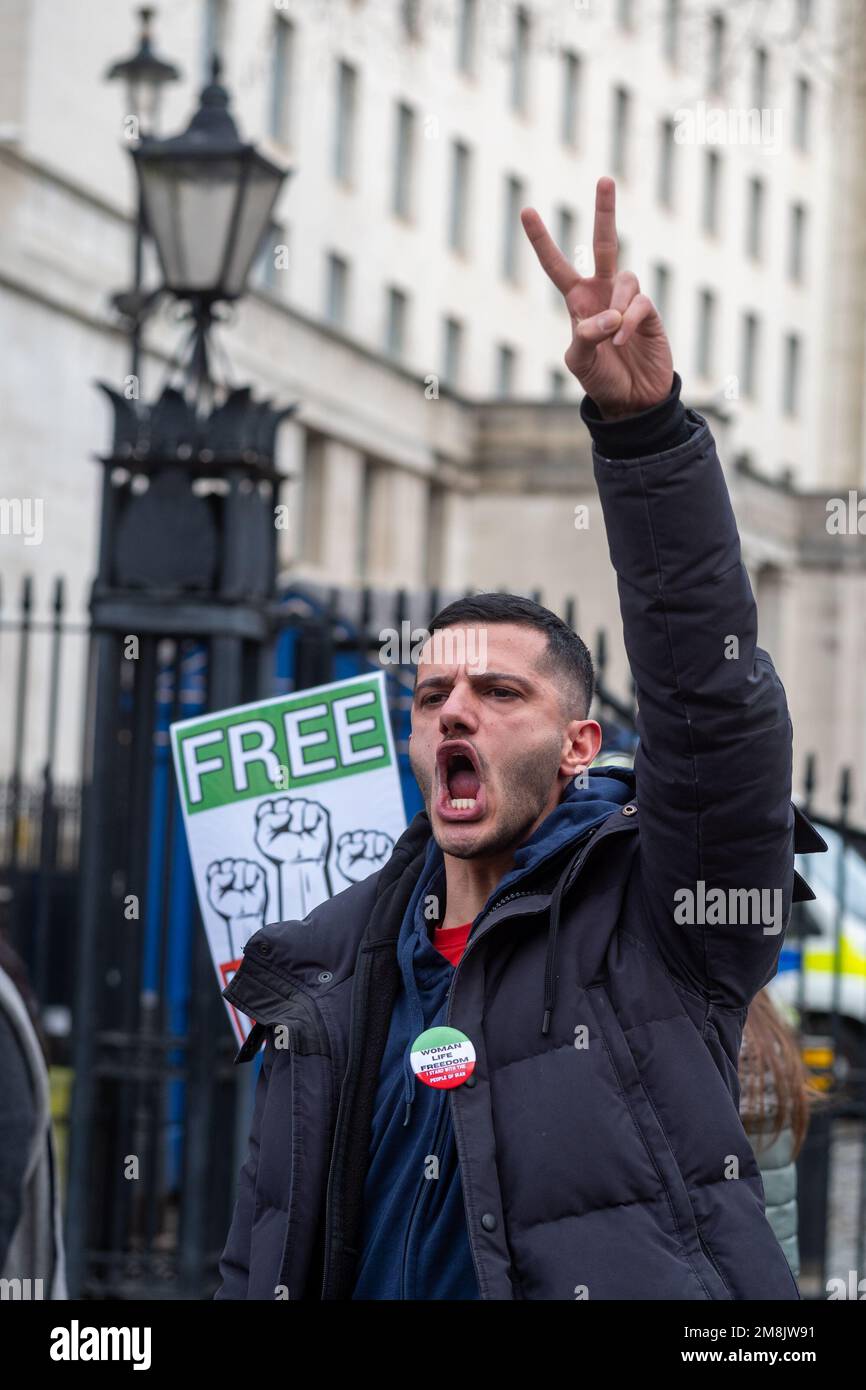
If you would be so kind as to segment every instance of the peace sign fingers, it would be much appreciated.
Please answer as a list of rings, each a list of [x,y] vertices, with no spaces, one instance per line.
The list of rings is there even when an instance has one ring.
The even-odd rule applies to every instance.
[[[521,209],[521,222],[541,265],[552,282],[565,297],[581,279],[573,264],[565,256],[549,233],[538,212],[532,207]]]
[[[607,279],[615,277],[617,266],[618,242],[616,227],[615,206],[615,184],[613,178],[603,177],[597,182],[593,243],[596,276]]]

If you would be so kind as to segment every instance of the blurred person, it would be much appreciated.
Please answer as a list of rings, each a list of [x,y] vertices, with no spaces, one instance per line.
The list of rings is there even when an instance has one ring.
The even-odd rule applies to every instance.
[[[0,1272],[5,1298],[66,1299],[65,1266],[57,1163],[51,1120],[47,1042],[23,963],[4,935],[0,932],[0,1187]]]
[[[796,1278],[800,1272],[798,1236],[797,1177],[796,1161],[807,1134],[810,1108],[818,1096],[809,1083],[809,1075],[801,1056],[796,1034],[779,1012],[766,988],[754,997],[746,1018],[739,1060],[741,1091],[739,1112],[761,1169],[767,1217]]]
[[[417,664],[409,758],[425,802],[383,868],[296,921],[267,925],[251,937],[225,998],[255,1021],[237,1062],[264,1051],[235,1211],[220,1265],[218,1299],[361,1300],[799,1299],[797,1283],[766,1216],[760,1173],[737,1110],[737,1062],[748,1005],[775,972],[798,883],[793,858],[811,827],[791,803],[792,732],[784,692],[769,655],[757,645],[757,615],[727,490],[707,420],[683,406],[664,326],[633,273],[618,270],[614,183],[602,178],[596,192],[593,277],[580,277],[531,208],[520,215],[543,268],[563,295],[573,330],[564,362],[586,390],[580,414],[592,437],[594,466],[639,706],[635,768],[594,767],[601,729],[592,718],[593,664],[584,643],[552,612],[517,595],[481,594],[458,600],[437,614]],[[706,889],[733,904],[727,918],[706,910]]]

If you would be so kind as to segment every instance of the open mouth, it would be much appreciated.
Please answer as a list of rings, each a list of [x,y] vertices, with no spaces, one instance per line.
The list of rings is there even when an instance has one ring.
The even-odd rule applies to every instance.
[[[487,807],[477,756],[471,746],[464,742],[451,742],[439,748],[437,756],[440,789],[436,807],[440,815],[449,820],[478,819]]]

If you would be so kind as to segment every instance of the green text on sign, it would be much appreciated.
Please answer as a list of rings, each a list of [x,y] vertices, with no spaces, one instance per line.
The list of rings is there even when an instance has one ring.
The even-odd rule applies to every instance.
[[[310,698],[304,694],[247,711],[238,711],[209,719],[175,731],[187,812],[191,814],[260,796],[389,766],[391,761],[385,718],[378,683],[361,682]]]

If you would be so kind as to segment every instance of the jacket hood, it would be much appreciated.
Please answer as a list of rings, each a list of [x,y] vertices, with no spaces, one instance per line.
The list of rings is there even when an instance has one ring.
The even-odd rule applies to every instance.
[[[560,802],[514,854],[514,867],[503,876],[473,921],[470,938],[479,919],[502,897],[569,846],[574,849],[602,822],[632,799],[635,778],[631,768],[608,767],[588,772],[587,785],[579,785],[574,778],[565,787]],[[428,838],[425,860],[402,921],[397,948],[398,960],[412,1015],[411,1037],[407,1038],[403,1061],[404,1074],[405,1124],[409,1124],[416,1083],[411,1065],[412,1044],[425,1027],[416,974],[418,956],[430,947],[423,907],[424,899],[435,886],[444,892],[444,855],[432,835],[428,816],[423,812]],[[553,892],[545,976],[545,1012],[541,1030],[546,1034],[555,994],[554,969],[561,894],[572,860],[571,854]],[[415,839],[421,830],[417,816],[405,833]]]

